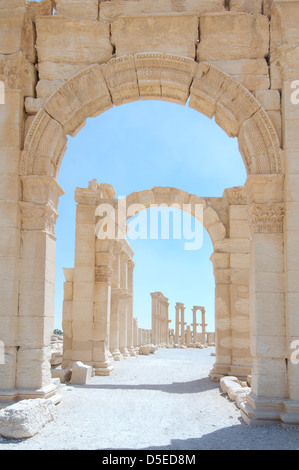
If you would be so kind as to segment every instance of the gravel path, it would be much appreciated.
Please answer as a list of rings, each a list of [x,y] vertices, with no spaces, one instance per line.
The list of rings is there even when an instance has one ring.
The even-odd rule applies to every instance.
[[[127,359],[115,364],[115,369],[110,377],[94,377],[91,383],[85,386],[66,386],[61,391],[64,400],[57,407],[57,418],[43,429],[41,433],[30,439],[15,441],[6,440],[0,437],[0,450],[7,449],[140,449],[158,450],[237,449],[299,449],[299,432],[293,429],[284,430],[279,426],[267,426],[249,427],[241,420],[239,411],[233,403],[220,393],[219,384],[211,382],[207,377],[215,359],[211,354],[214,348],[204,349],[160,349],[153,355]]]

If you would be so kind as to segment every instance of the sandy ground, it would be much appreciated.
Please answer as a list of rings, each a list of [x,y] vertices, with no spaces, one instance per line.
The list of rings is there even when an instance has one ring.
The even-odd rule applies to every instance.
[[[284,430],[279,425],[249,427],[241,420],[239,411],[233,403],[220,393],[219,384],[211,382],[207,377],[215,359],[211,354],[215,349],[210,348],[205,350],[193,349],[184,350],[174,349],[160,349],[153,355],[127,359],[115,364],[115,369],[110,377],[94,377],[91,383],[85,386],[66,386],[61,391],[64,400],[57,407],[57,417],[55,421],[46,425],[40,434],[26,440],[12,441],[0,438],[0,449],[106,449],[190,450],[273,449],[299,449],[299,432],[293,429]]]

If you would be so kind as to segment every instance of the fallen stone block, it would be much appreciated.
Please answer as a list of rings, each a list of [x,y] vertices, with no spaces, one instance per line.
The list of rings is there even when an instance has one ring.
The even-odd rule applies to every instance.
[[[154,345],[150,345],[150,353],[153,354],[154,354],[157,349],[158,351],[158,346]]]
[[[142,355],[149,355],[151,351],[151,346],[149,345],[144,345],[146,346],[141,346],[139,350],[139,354]]]
[[[52,379],[59,378],[61,383],[69,383],[71,380],[72,372],[70,368],[63,369],[59,368],[55,369],[52,369],[51,371]]]
[[[247,397],[251,391],[251,388],[249,387],[245,387],[247,388],[243,388],[243,390],[238,393],[236,397],[236,405],[239,409],[241,408],[241,404],[245,402],[247,398]]]
[[[31,437],[35,435],[49,422],[55,420],[55,406],[51,400],[41,399],[30,399],[21,401],[11,406],[6,407],[0,411],[0,435],[6,438],[13,439],[22,439]]]
[[[228,393],[228,389],[231,387],[232,383],[239,383],[238,378],[233,376],[225,376],[220,379],[220,387],[223,393]]]
[[[74,362],[72,366],[72,371],[71,384],[76,385],[83,385],[87,383],[91,380],[92,374],[92,367],[84,364],[82,362],[78,361],[79,362]]]

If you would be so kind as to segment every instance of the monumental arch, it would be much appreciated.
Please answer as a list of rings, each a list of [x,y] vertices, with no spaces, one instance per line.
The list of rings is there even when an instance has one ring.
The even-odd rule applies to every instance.
[[[54,231],[59,197],[64,193],[56,181],[69,134],[73,137],[84,125],[87,118],[100,114],[113,106],[141,99],[161,99],[189,106],[215,120],[230,137],[237,137],[248,177],[245,187],[250,230],[249,267],[250,344],[252,359],[252,392],[242,410],[242,417],[249,423],[280,422],[287,424],[299,424],[299,367],[291,360],[292,345],[299,335],[298,208],[299,139],[298,135],[299,111],[296,86],[299,74],[298,32],[299,0],[212,0],[152,1],[48,0],[38,3],[21,0],[0,0],[0,80],[5,84],[5,105],[0,105],[1,185],[1,299],[1,340],[5,345],[5,364],[0,366],[0,398],[23,398],[55,395],[55,387],[51,382],[49,362],[49,343],[53,325],[54,294],[55,242]],[[232,243],[226,237],[221,243],[220,251],[231,255]],[[235,271],[228,265],[226,274],[231,277]],[[243,254],[244,245],[238,241],[239,253]]]

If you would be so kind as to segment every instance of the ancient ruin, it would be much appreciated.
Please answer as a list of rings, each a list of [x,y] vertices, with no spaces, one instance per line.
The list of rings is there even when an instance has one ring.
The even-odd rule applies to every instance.
[[[55,265],[55,227],[59,197],[64,193],[57,180],[69,136],[75,136],[85,124],[87,118],[96,116],[112,107],[140,99],[165,100],[188,106],[213,119],[229,136],[237,138],[247,174],[246,187],[228,189],[221,198],[201,199],[204,209],[203,223],[213,242],[214,252],[212,259],[215,274],[216,360],[211,376],[216,380],[228,374],[240,378],[252,375],[251,392],[241,407],[241,415],[247,424],[281,423],[287,425],[299,425],[299,367],[291,358],[299,333],[298,237],[299,111],[298,87],[299,71],[299,0],[293,0],[168,0],[110,0],[44,0],[39,3],[23,0],[0,0],[0,143],[1,303],[0,307],[1,341],[5,348],[5,361],[0,366],[0,399],[51,398],[55,401],[56,385],[51,381],[50,344],[53,331]],[[100,191],[93,187],[77,194],[85,210],[80,213],[86,265],[80,259],[80,250],[76,251],[77,261],[73,271],[66,271],[66,301],[74,307],[69,319],[76,331],[72,338],[66,325],[65,361],[70,360],[78,347],[86,354],[85,361],[94,363],[98,373],[108,373],[113,360],[105,346],[109,336],[112,357],[134,353],[134,324],[131,313],[129,268],[132,255],[124,243],[115,248],[116,257],[123,257],[119,277],[112,278],[111,256],[114,249],[85,231],[94,215],[94,202]],[[151,202],[190,204],[200,198],[172,188],[156,188],[129,195],[127,199],[146,206]],[[90,298],[94,299],[100,321],[104,321],[111,301],[111,333],[106,327],[105,337],[89,330],[88,322],[76,319],[76,304],[86,302],[87,311]],[[121,312],[122,327],[118,334],[116,317]]]

